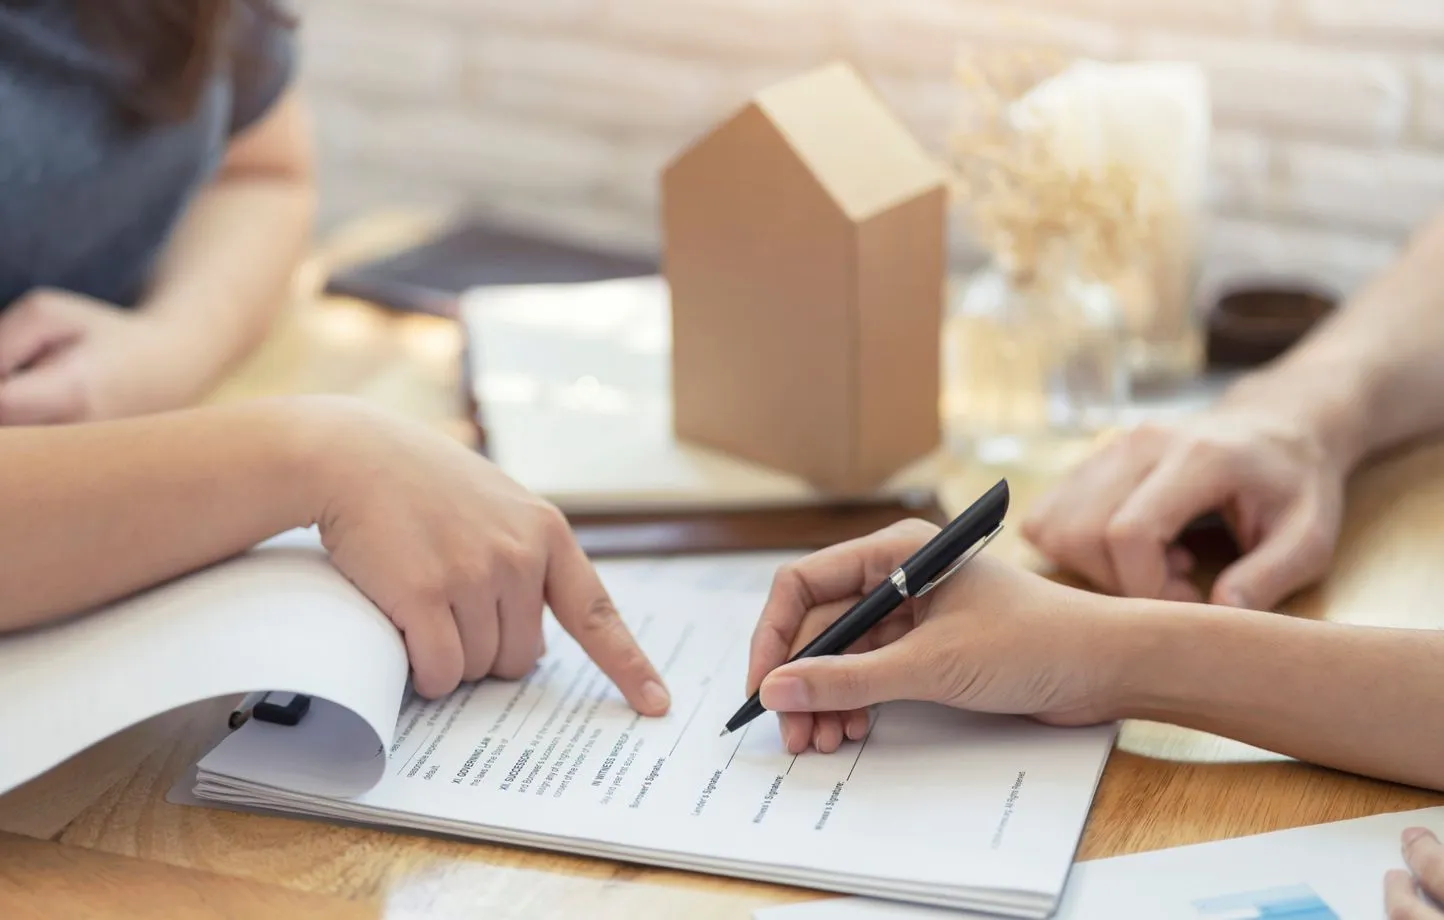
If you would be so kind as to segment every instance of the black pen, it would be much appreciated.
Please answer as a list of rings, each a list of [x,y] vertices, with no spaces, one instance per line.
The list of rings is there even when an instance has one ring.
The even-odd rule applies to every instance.
[[[984,547],[1000,530],[1009,505],[1009,488],[1005,479],[1000,481],[896,569],[880,584],[789,660],[841,654],[910,597],[922,597],[953,574],[973,555]],[[765,712],[758,692],[754,694],[726,724],[720,736],[734,732]]]

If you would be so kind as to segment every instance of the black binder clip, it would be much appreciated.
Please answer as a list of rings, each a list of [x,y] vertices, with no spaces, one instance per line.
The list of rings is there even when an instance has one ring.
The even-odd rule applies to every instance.
[[[296,726],[309,710],[311,698],[305,695],[285,692],[269,692],[261,694],[252,694],[239,708],[232,712],[229,722],[230,729],[237,729],[247,721],[253,718],[259,721],[286,726]]]
[[[260,721],[287,726],[296,726],[309,710],[311,697],[299,694],[272,692],[252,709],[252,716]]]

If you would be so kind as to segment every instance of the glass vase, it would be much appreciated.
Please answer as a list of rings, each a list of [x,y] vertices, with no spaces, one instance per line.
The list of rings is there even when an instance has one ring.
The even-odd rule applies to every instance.
[[[1068,273],[1024,279],[996,264],[957,284],[950,293],[944,327],[944,373],[943,416],[950,448],[956,455],[990,465],[1051,469],[1074,462],[1102,431],[1116,423],[1128,393],[1126,330],[1116,290]]]

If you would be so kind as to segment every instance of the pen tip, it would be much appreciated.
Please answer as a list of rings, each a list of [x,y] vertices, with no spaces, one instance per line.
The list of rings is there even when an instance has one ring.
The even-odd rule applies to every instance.
[[[718,737],[726,737],[730,733],[728,729],[724,727],[720,733]]]

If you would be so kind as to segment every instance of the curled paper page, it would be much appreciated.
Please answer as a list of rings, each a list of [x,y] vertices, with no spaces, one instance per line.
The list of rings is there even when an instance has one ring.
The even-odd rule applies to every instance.
[[[24,783],[96,743],[136,723],[190,703],[258,691],[290,691],[335,703],[345,714],[341,722],[350,740],[347,754],[381,751],[382,739],[390,740],[406,690],[408,667],[403,641],[392,623],[333,566],[313,532],[288,533],[240,557],[76,618],[0,640],[0,745],[0,794]],[[374,785],[382,776],[384,757],[348,757],[348,773],[336,773],[332,762],[312,764],[294,779],[298,785],[334,793],[343,787],[353,794]]]

